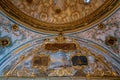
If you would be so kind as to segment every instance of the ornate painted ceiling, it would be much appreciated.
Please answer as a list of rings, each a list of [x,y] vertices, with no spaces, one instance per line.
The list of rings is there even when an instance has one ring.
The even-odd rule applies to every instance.
[[[85,3],[84,0],[47,0],[1,0],[0,5],[1,5],[1,9],[3,9],[3,11],[16,20],[17,20],[21,23],[25,25],[29,28],[33,29],[37,31],[50,32],[56,33],[63,32],[71,32],[80,30],[84,30],[89,28],[93,25],[105,18],[107,16],[119,6],[119,0],[90,0],[90,2],[89,3]]]
[[[64,24],[76,21],[83,18],[84,17],[90,14],[100,7],[105,1],[106,0],[93,0],[88,4],[90,5],[86,4],[85,4],[83,0],[71,0],[73,1],[69,0],[11,0],[14,5],[23,12],[27,15],[37,19],[41,21],[53,24],[59,24],[57,25]]]
[[[26,0],[1,0],[0,3],[0,60],[0,79],[4,79],[1,77],[5,77],[9,80],[8,76],[9,77],[14,77],[15,79],[19,77],[22,80],[20,77],[26,77],[30,79],[35,78],[46,80],[47,79],[54,80],[58,78],[62,80],[63,78],[68,80],[72,80],[76,77],[78,80],[82,77],[83,80],[90,78],[97,80],[105,79],[112,80],[120,78],[120,13],[119,0],[92,0],[88,3],[84,3],[84,0]],[[87,20],[90,24],[81,25],[82,21],[87,22]],[[58,33],[62,31],[65,34],[51,34],[54,33]],[[48,76],[57,76],[57,78],[53,78]],[[48,11],[45,15],[44,11]],[[70,17],[70,20],[66,20]],[[69,32],[67,34],[64,32]],[[47,14],[47,18],[45,17]],[[98,12],[101,11],[101,13]]]

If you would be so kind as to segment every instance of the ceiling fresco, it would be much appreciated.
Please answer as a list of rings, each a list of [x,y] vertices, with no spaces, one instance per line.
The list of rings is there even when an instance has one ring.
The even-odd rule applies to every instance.
[[[28,28],[33,29],[37,31],[44,32],[50,32],[55,33],[64,32],[62,33],[78,31],[83,30],[90,28],[90,27],[103,19],[119,7],[119,0],[90,0],[90,2],[88,3],[84,2],[84,0],[47,0],[1,0],[0,4],[1,6],[1,10],[2,10],[9,16],[13,18],[19,22],[23,24]]]
[[[73,1],[69,0],[11,0],[14,5],[23,12],[27,15],[28,15],[41,21],[49,23],[59,24],[63,24],[73,22],[77,20],[81,19],[86,16],[93,12],[101,6],[105,1],[106,0],[91,0],[90,3],[91,4],[84,4],[84,0],[71,0]]]
[[[96,78],[93,80],[101,80],[105,78],[105,80],[115,80],[111,78],[120,79],[120,9],[118,6],[119,2],[115,3],[119,0],[91,0],[88,3],[80,0],[71,0],[73,1],[67,0],[1,0],[0,3],[0,41],[0,79],[6,78],[12,80],[16,78],[22,80],[24,78],[30,79],[28,80],[34,79],[53,80],[59,80],[57,79],[63,80],[63,76],[65,80],[72,80],[75,78],[80,78],[84,80],[89,79]],[[97,22],[89,22],[95,26],[87,26],[90,24],[86,24],[86,25],[82,31],[77,26],[80,23],[74,25],[74,21],[81,20],[88,18],[85,21],[89,19],[89,17],[92,13],[96,13],[97,9],[102,7],[105,8],[104,3],[105,5],[106,3],[113,5],[117,5],[113,7],[109,7],[108,12],[112,13],[110,17],[107,12],[104,13],[104,9],[103,8],[103,13],[106,15],[100,19],[98,16],[94,17]],[[63,14],[68,14],[67,10],[71,14],[64,17],[71,17],[71,21],[63,20],[62,22],[60,21]],[[72,14],[76,14],[76,10],[72,12],[72,6],[75,10],[79,7],[84,12],[77,11],[79,16],[72,19]],[[47,11],[53,11],[48,13],[47,14],[47,18],[40,18],[41,14],[43,14],[44,10]],[[54,33],[59,33],[58,27],[61,27],[63,33],[57,34],[51,34]],[[48,17],[55,20],[49,22]],[[36,25],[39,25],[40,31],[38,28],[34,29]],[[72,27],[79,30],[72,31]],[[37,20],[39,24],[33,22]],[[68,27],[68,23],[73,24]],[[42,26],[48,24],[46,25],[50,24],[50,26]],[[64,27],[60,25],[65,23]],[[114,10],[116,11],[110,11],[110,9]],[[58,15],[60,17],[53,17]],[[28,16],[30,19],[26,20]],[[57,4],[58,1],[61,5]],[[17,8],[18,12],[15,12]],[[67,30],[70,33],[66,33]],[[39,8],[34,9],[38,6]],[[51,24],[53,26],[51,29]],[[106,18],[103,20],[101,19]],[[95,8],[92,7],[95,6]],[[37,2],[39,3],[34,3]],[[31,28],[30,26],[31,23]]]

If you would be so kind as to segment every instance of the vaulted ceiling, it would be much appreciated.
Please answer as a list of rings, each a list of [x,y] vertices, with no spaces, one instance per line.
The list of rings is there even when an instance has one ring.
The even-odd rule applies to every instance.
[[[120,75],[120,18],[120,0],[1,0],[0,3],[0,60],[0,76],[14,76],[16,77],[25,76],[29,77],[34,76],[38,77],[39,76],[79,76],[83,77],[88,76],[95,77],[99,76],[101,77],[108,76],[119,77]],[[51,61],[49,64],[48,68],[44,67],[38,69],[34,68],[32,61],[35,55],[40,55],[43,54],[49,56]],[[75,54],[79,56],[82,55],[86,56],[88,60],[88,66],[81,67],[75,67],[71,65],[71,56]],[[72,48],[72,50],[66,50],[72,46],[62,47],[58,46],[58,43],[74,43],[77,45],[77,49]],[[57,45],[60,50],[56,51],[48,51],[44,49],[46,43],[57,43],[54,47],[48,45],[48,49],[54,49]],[[43,68],[46,71],[41,72]],[[65,50],[61,51],[63,47]]]

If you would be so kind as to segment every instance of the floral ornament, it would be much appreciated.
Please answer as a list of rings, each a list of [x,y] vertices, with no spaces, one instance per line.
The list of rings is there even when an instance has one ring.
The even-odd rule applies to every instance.
[[[15,24],[13,25],[12,26],[12,30],[14,31],[18,31],[19,29],[19,27]]]
[[[98,28],[99,30],[103,30],[107,27],[103,24],[101,23],[99,25],[98,23]]]
[[[112,36],[108,36],[107,38],[106,36],[105,44],[109,46],[115,46],[117,41],[117,38]]]
[[[0,39],[0,46],[5,47],[9,46],[10,44],[11,43],[9,38],[8,37],[4,37]]]

